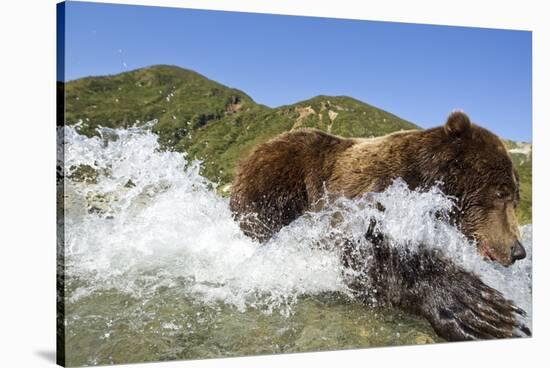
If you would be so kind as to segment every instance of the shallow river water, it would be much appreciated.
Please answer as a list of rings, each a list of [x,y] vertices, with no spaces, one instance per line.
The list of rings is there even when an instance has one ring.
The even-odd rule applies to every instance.
[[[338,209],[305,216],[284,229],[266,244],[261,245],[245,237],[231,217],[227,199],[217,195],[212,185],[200,175],[200,162],[189,162],[183,154],[159,150],[157,138],[147,127],[118,130],[102,129],[102,137],[86,138],[67,126],[63,131],[65,143],[64,239],[66,360],[68,365],[87,365],[327,350],[410,344],[423,344],[441,341],[425,320],[391,309],[372,308],[353,300],[345,285],[337,251],[325,244],[337,234],[363,234],[373,217],[397,247],[406,243],[409,248],[421,244],[439,248],[456,262],[481,275],[485,282],[501,291],[529,313],[529,326],[531,306],[531,226],[521,228],[529,258],[507,269],[480,260],[471,244],[441,216],[453,206],[453,200],[444,196],[436,187],[425,193],[410,191],[403,182],[397,181],[383,193],[374,195],[376,202],[383,204],[385,211],[380,213],[371,205],[373,197],[339,203]],[[330,224],[336,210],[341,220],[338,230]]]

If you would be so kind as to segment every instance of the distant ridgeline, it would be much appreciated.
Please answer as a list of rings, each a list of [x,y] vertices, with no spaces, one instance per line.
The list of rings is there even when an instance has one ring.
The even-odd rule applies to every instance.
[[[401,130],[420,129],[416,125],[375,107],[346,96],[320,96],[290,105],[273,108],[258,104],[242,91],[224,86],[192,71],[172,66],[159,65],[110,76],[90,77],[68,82],[65,86],[65,121],[69,126],[80,122],[78,132],[89,136],[95,135],[97,126],[124,128],[155,119],[159,121],[153,128],[163,148],[188,153],[190,159],[200,159],[203,163],[202,175],[219,184],[220,191],[225,193],[232,180],[234,167],[237,161],[258,144],[267,140],[282,132],[303,127],[312,127],[345,137],[374,137]],[[531,223],[531,144],[505,140],[521,178],[521,202],[518,213],[521,223]]]

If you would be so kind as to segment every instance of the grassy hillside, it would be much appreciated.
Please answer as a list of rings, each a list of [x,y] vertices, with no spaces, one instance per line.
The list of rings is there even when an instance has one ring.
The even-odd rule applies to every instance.
[[[532,147],[530,143],[522,142],[516,142],[508,140],[504,140],[504,142],[511,154],[514,165],[518,172],[520,179],[520,204],[517,212],[520,223],[530,223],[532,218]]]
[[[110,127],[127,127],[136,123],[154,119],[158,120],[155,130],[159,133],[162,143],[167,146],[173,146],[190,131],[202,127],[212,120],[217,120],[228,114],[257,105],[246,94],[238,90],[229,88],[208,79],[192,71],[170,66],[161,65],[110,76],[84,78],[66,83],[66,113],[65,117],[67,124],[73,124],[82,119],[81,133],[89,135],[95,134],[95,128],[100,125]]]
[[[367,137],[383,135],[395,131],[419,128],[417,126],[390,113],[352,98],[344,96],[318,96],[295,104],[271,108],[256,103],[245,93],[210,80],[192,71],[173,66],[159,65],[110,76],[82,78],[65,84],[65,120],[68,125],[79,123],[78,129],[82,134],[95,135],[97,126],[118,127],[128,127],[137,123],[158,119],[153,131],[158,134],[162,148],[188,153],[190,158],[203,160],[203,175],[220,185],[222,192],[232,180],[235,164],[255,146],[282,132],[303,127],[312,127],[343,136]],[[518,152],[513,154],[514,162],[520,173],[522,202],[518,212],[522,222],[531,222],[531,155],[524,155],[525,147],[520,143],[507,141],[509,148]]]

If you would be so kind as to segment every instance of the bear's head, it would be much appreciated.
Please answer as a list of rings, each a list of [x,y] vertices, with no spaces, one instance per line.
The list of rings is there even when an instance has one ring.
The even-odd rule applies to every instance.
[[[519,201],[519,176],[513,166],[511,157],[503,143],[496,135],[483,128],[471,123],[467,115],[460,111],[456,111],[451,114],[443,127],[433,129],[430,134],[431,156],[437,160],[430,162],[437,167],[432,172],[432,179],[441,180],[446,194],[454,196],[458,199],[457,211],[454,216],[458,226],[465,235],[475,241],[482,256],[507,266],[525,257],[526,253],[520,241],[520,233],[515,211]]]

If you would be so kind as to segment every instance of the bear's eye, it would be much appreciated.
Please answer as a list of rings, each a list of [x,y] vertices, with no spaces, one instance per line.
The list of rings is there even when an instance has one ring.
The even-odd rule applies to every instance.
[[[495,195],[496,199],[500,201],[507,200],[511,199],[511,195],[507,191],[503,190],[497,190],[496,192],[495,190]]]
[[[496,198],[501,199],[505,198],[504,197],[504,193],[501,191],[496,191],[495,194]]]

